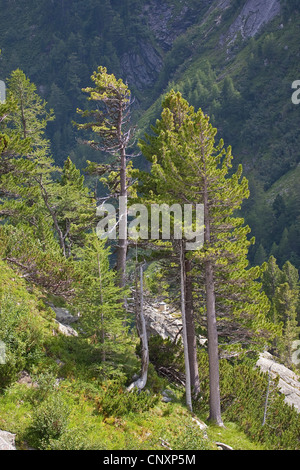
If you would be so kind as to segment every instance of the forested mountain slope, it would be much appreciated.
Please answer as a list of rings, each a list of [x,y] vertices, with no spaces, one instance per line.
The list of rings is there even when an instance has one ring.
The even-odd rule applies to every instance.
[[[256,369],[258,355],[267,351],[288,368],[299,370],[300,281],[299,136],[298,119],[298,77],[300,11],[295,0],[61,0],[0,0],[0,81],[6,80],[8,98],[0,103],[0,430],[14,433],[19,449],[188,450],[215,448],[222,435],[233,448],[299,449],[299,413],[287,404],[268,376]],[[145,322],[146,307],[158,305],[162,315],[172,311],[182,326],[173,339],[159,337]],[[169,234],[152,217],[152,213],[161,202],[170,207]],[[193,209],[201,211],[201,234],[192,231],[202,249],[190,249]],[[58,324],[57,308],[72,315],[72,335]],[[138,236],[130,218],[151,206],[151,216],[142,219]],[[102,202],[109,202],[113,217],[101,219]],[[104,220],[113,236],[107,241],[100,238]],[[129,237],[121,236],[129,226]],[[175,212],[182,214],[178,225]],[[248,437],[239,435],[242,428]]]
[[[0,60],[0,76],[5,80],[13,69],[20,68],[36,84],[40,94],[54,110],[56,118],[47,128],[55,160],[61,165],[67,156],[83,169],[86,159],[97,160],[100,156],[77,144],[78,134],[72,123],[76,116],[76,109],[87,101],[81,89],[90,84],[90,76],[98,65],[104,65],[111,72],[127,81],[135,99],[134,118],[142,135],[160,113],[160,95],[172,86],[180,90],[190,103],[208,113],[226,144],[232,145],[236,163],[242,162],[245,173],[251,183],[251,199],[244,211],[257,239],[257,243],[251,254],[253,261],[261,244],[258,258],[265,259],[270,253],[277,254],[272,234],[276,230],[276,245],[280,244],[283,232],[279,233],[271,206],[263,207],[261,195],[286,173],[296,168],[300,157],[298,148],[299,130],[298,122],[299,107],[292,103],[292,83],[298,78],[299,45],[298,40],[300,22],[297,2],[273,0],[235,0],[167,1],[147,0],[63,1],[53,0],[12,2],[1,0],[0,43],[2,54]],[[299,234],[298,212],[295,201],[288,213],[287,229],[293,241]],[[257,213],[267,211],[268,227],[261,228]],[[293,261],[299,267],[300,247],[293,248]],[[283,263],[287,256],[278,255]],[[142,167],[146,163],[141,160],[137,164]]]

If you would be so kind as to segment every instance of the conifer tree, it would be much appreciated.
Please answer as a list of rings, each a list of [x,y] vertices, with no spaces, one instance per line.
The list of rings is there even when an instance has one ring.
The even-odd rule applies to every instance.
[[[286,262],[281,271],[275,258],[271,256],[266,264],[266,268],[262,276],[262,282],[263,288],[270,301],[271,307],[271,320],[282,329],[281,334],[276,337],[272,345],[274,353],[278,355],[281,360],[289,367],[292,365],[292,347],[293,341],[298,340],[300,331],[297,319],[299,309],[300,292],[299,281],[299,275],[298,271],[290,262]]]
[[[148,201],[172,204],[178,202],[184,203],[184,187],[179,186],[178,177],[175,183],[172,177],[175,171],[184,172],[184,161],[179,169],[174,167],[162,150],[162,139],[172,127],[175,133],[179,130],[182,123],[189,111],[189,107],[187,102],[181,98],[179,94],[170,93],[165,98],[162,104],[163,110],[161,120],[157,120],[156,125],[152,127],[153,135],[146,134],[145,140],[140,140],[139,145],[144,155],[153,165],[151,174],[145,173],[140,174],[142,183],[141,190]],[[192,285],[193,281],[192,274],[192,262],[185,250],[184,257],[184,284],[185,314],[187,334],[187,347],[189,358],[189,369],[191,385],[194,399],[200,394],[200,386],[198,365],[197,358],[197,346],[195,330],[194,311]],[[182,261],[180,256],[177,252],[178,264],[181,266]],[[174,123],[170,123],[170,117],[166,111],[170,111]],[[171,240],[176,251],[177,244],[175,240]],[[159,173],[155,172],[159,167]],[[166,256],[171,256],[168,252]]]
[[[45,138],[45,130],[48,123],[54,119],[54,115],[52,110],[48,111],[46,108],[47,103],[41,99],[37,92],[36,86],[27,78],[22,70],[18,69],[13,71],[8,81],[8,88],[7,101],[15,104],[13,111],[10,115],[9,120],[12,127],[25,139],[29,139],[31,147],[31,149],[26,158],[38,161],[40,166],[53,163],[49,156],[50,154],[50,144],[49,140]]]
[[[64,256],[71,257],[73,246],[84,244],[85,233],[93,228],[93,226],[96,222],[96,206],[94,198],[84,183],[84,177],[68,157],[64,164],[60,181],[52,181],[45,185],[41,179],[37,179],[47,214],[51,220]]]
[[[89,165],[90,172],[103,176],[106,172],[113,177],[108,179],[108,183],[111,189],[110,197],[113,195],[122,197],[126,208],[128,193],[128,179],[127,166],[128,164],[126,151],[131,141],[133,130],[130,126],[130,117],[131,95],[127,85],[123,83],[122,79],[117,80],[114,75],[108,75],[106,67],[98,67],[98,70],[94,72],[91,78],[95,85],[94,87],[87,87],[83,91],[89,94],[89,101],[95,102],[95,109],[83,111],[77,110],[82,117],[92,119],[88,123],[82,124],[77,124],[78,129],[83,130],[90,130],[96,134],[98,140],[84,140],[83,142],[95,149],[113,156],[113,161],[100,165],[94,164]],[[126,262],[127,250],[127,234],[121,232],[121,227],[127,227],[127,210],[123,210],[119,217],[119,241],[117,261],[117,268],[119,275],[120,286],[125,287]],[[122,218],[122,224],[120,224],[120,218]]]
[[[123,294],[117,284],[116,273],[111,269],[109,264],[110,248],[106,246],[104,241],[99,240],[96,233],[92,232],[87,236],[85,246],[76,249],[76,268],[77,272],[76,295],[73,301],[74,306],[79,310],[81,315],[80,322],[85,336],[90,339],[100,354],[101,361],[99,368],[105,376],[116,373],[114,363],[117,354],[124,353],[128,344],[124,334],[123,315],[123,310],[122,306],[119,302],[119,298]]]
[[[11,99],[8,99],[4,102],[0,102],[0,153],[1,157],[0,176],[10,172],[14,169],[14,160],[21,156],[26,154],[29,152],[30,146],[29,139],[24,139],[21,133],[14,129],[9,124],[17,108],[17,104],[15,100]]]
[[[35,231],[36,236],[45,250],[55,243],[52,232],[56,234],[57,241],[64,257],[70,257],[72,246],[77,243],[82,243],[83,232],[91,227],[95,220],[96,206],[93,198],[84,184],[84,179],[69,158],[65,162],[63,170],[55,166],[53,159],[50,153],[50,143],[45,137],[45,129],[48,122],[53,119],[52,112],[46,111],[46,105],[36,92],[36,88],[20,69],[11,74],[9,82],[7,103],[1,107],[6,117],[4,130],[7,135],[2,141],[4,146],[2,154],[5,164],[0,180],[1,190],[5,197],[1,209],[1,214],[9,218],[10,223],[18,225],[21,221]],[[56,179],[62,173],[61,181]]]
[[[53,172],[58,171],[50,154],[50,143],[45,137],[45,129],[48,122],[54,118],[51,112],[46,111],[46,105],[36,92],[36,87],[25,75],[22,71],[18,69],[12,73],[8,82],[7,99],[4,107],[7,107],[8,111],[2,124],[9,141],[5,140],[5,148],[3,154],[5,161],[0,184],[6,200],[2,207],[2,213],[11,216],[10,222],[24,220],[32,226],[39,232],[41,228],[39,220],[42,216],[41,202],[42,200],[37,180],[41,180],[46,184],[51,178]],[[11,146],[13,151],[9,150]]]
[[[236,211],[240,209],[243,200],[249,196],[247,180],[243,178],[241,165],[233,175],[229,176],[232,164],[231,148],[224,150],[222,139],[216,147],[215,142],[216,131],[209,122],[209,118],[199,109],[196,113],[193,107],[188,107],[179,93],[172,91],[165,98],[161,121],[156,124],[155,136],[151,136],[150,146],[143,146],[144,151],[152,153],[152,170],[154,188],[159,194],[191,204],[202,203],[204,207],[204,247],[191,254],[195,266],[194,272],[199,284],[203,286],[204,312],[207,324],[208,349],[210,370],[210,419],[222,426],[219,381],[219,334],[226,343],[239,343],[246,347],[252,348],[257,343],[266,342],[271,334],[266,316],[269,306],[266,296],[261,292],[261,286],[256,280],[260,275],[260,268],[248,269],[247,253],[252,241],[248,241],[249,227],[245,226],[242,218],[236,216]],[[181,106],[170,106],[174,101],[181,102]],[[184,106],[185,112],[180,112]],[[156,148],[157,153],[152,152]]]

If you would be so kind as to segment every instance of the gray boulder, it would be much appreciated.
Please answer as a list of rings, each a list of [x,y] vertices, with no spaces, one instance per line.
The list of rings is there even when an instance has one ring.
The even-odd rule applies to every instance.
[[[267,352],[261,353],[257,362],[257,366],[265,373],[269,373],[271,378],[272,379],[279,378],[278,387],[280,391],[285,397],[285,402],[294,407],[300,414],[300,385],[299,376],[295,373],[283,365],[277,362],[275,358],[271,354]]]
[[[0,430],[0,450],[16,450],[15,441],[15,434],[13,434],[9,432]]]

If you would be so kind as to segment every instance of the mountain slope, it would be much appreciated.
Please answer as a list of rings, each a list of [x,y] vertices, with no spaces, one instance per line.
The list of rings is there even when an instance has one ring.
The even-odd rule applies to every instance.
[[[201,108],[210,115],[226,145],[232,144],[235,164],[242,162],[251,187],[251,202],[245,206],[244,213],[255,234],[261,232],[257,218],[249,208],[260,205],[256,195],[269,189],[281,177],[296,168],[300,160],[298,116],[299,108],[292,103],[292,82],[298,79],[299,48],[298,43],[300,20],[297,1],[273,0],[177,0],[161,2],[157,0],[107,0],[33,1],[20,4],[1,0],[0,39],[0,79],[6,79],[14,68],[20,67],[37,86],[40,94],[54,110],[57,119],[47,127],[54,157],[60,165],[69,154],[80,168],[84,168],[86,160],[100,160],[103,156],[77,144],[78,134],[71,122],[77,119],[76,108],[86,106],[86,97],[80,89],[90,84],[90,76],[98,65],[106,65],[109,71],[128,82],[135,100],[133,116],[142,136],[160,114],[161,94],[172,87],[181,91],[190,104]],[[262,243],[267,254],[271,253],[272,237],[258,235],[258,245]],[[295,248],[300,265],[300,245]],[[297,210],[292,213],[295,221],[300,215]],[[138,166],[145,166],[144,159],[139,159]]]

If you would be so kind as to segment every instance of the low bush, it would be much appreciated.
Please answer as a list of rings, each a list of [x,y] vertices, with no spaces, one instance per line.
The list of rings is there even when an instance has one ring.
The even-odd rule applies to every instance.
[[[102,394],[97,400],[97,405],[98,411],[106,417],[113,416],[122,416],[131,413],[140,413],[148,410],[154,406],[159,400],[158,396],[154,395],[147,391],[139,391],[137,390],[127,391],[122,382],[112,382],[102,389]]]
[[[28,431],[28,437],[33,446],[38,449],[48,449],[53,441],[61,438],[64,433],[66,432],[69,421],[70,410],[68,405],[58,392],[50,395],[34,410],[32,423]]]
[[[15,380],[19,372],[24,369],[28,369],[40,359],[43,353],[43,331],[34,309],[34,305],[25,298],[24,299],[8,295],[2,295],[0,313],[0,338],[5,346],[5,363],[0,365],[0,390],[2,390]]]

